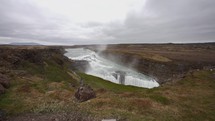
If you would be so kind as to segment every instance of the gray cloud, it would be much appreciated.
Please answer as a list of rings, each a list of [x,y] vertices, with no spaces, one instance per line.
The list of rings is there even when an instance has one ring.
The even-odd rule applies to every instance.
[[[108,29],[104,29],[105,33],[111,36],[124,42],[153,42],[151,43],[158,42],[198,42],[215,41],[215,1],[209,0],[179,0],[181,1],[165,0],[160,1],[154,0],[148,0],[144,9],[139,13],[129,13],[124,23],[120,26],[116,26],[114,25]]]
[[[66,17],[43,9],[29,0],[18,1],[16,0],[1,0],[0,7],[0,37],[21,38],[32,40],[41,40],[38,42],[50,43],[75,44],[108,43],[151,43],[174,42],[206,42],[210,41],[215,42],[215,0],[162,0],[148,0],[141,11],[129,11],[124,21],[113,21],[109,23],[93,22],[81,23],[73,23]],[[6,43],[11,42],[11,40],[0,38],[0,43]]]
[[[17,41],[25,39],[28,40],[43,40],[40,42],[47,42],[52,43],[50,42],[56,43],[60,43],[64,44],[64,43],[69,41],[66,41],[73,38],[71,38],[61,37],[60,35],[62,23],[66,23],[68,21],[65,19],[61,19],[61,16],[50,16],[48,11],[43,11],[32,3],[32,2],[27,0],[23,1],[9,0],[2,0],[0,6],[0,17],[1,15],[0,24],[0,36],[3,37],[10,37],[14,38],[14,41],[17,37]],[[8,39],[1,39],[0,42],[3,43],[7,43]]]

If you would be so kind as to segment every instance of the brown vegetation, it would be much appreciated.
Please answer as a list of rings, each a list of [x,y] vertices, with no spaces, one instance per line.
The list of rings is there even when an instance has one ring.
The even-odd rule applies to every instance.
[[[49,121],[56,120],[62,121],[71,120],[101,121],[101,119],[114,119],[128,121],[133,121],[156,120],[161,121],[172,120],[177,121],[186,120],[190,121],[215,120],[214,109],[215,95],[215,71],[209,68],[201,69],[208,64],[213,66],[213,62],[209,60],[209,55],[214,53],[214,46],[213,44],[204,50],[205,46],[200,47],[206,55],[208,51],[208,62],[199,60],[201,64],[197,65],[195,61],[185,60],[186,63],[195,65],[194,70],[188,72],[184,71],[183,79],[179,81],[166,83],[157,88],[147,89],[130,86],[118,85],[99,78],[81,73],[75,73],[71,67],[72,62],[63,56],[63,51],[59,48],[52,48],[46,47],[42,49],[27,49],[23,48],[19,49],[15,47],[9,48],[2,47],[0,50],[2,52],[0,60],[0,73],[10,79],[10,88],[6,89],[4,94],[0,94],[0,121],[2,112],[6,113],[4,120],[15,121],[26,121],[31,120],[40,121],[45,120]],[[139,50],[138,53],[144,53],[143,58],[136,54],[134,57],[144,61],[136,63],[139,64],[137,69],[141,71],[141,67],[145,67],[143,63],[146,62],[153,65],[152,62],[159,65],[165,64],[165,67],[172,67],[170,72],[173,71],[174,63],[183,62],[182,60],[159,54],[151,59],[145,59],[147,47],[153,46],[157,53],[160,52],[163,45],[139,45],[118,45],[114,46],[108,47],[107,51],[109,50],[113,52],[119,48],[124,57],[128,55],[127,61],[133,56],[127,53],[131,48]],[[84,82],[93,88],[96,94],[96,98],[80,103],[75,101],[74,94],[79,86],[79,82],[80,77],[85,80]],[[168,46],[172,52],[175,47],[177,51],[182,51],[179,46],[172,45]],[[183,46],[181,48],[188,49],[194,45]],[[168,75],[169,71],[159,70],[164,72],[161,74]],[[197,51],[193,54],[197,59]],[[163,61],[155,61],[160,58]],[[164,58],[168,58],[168,61],[164,61]]]
[[[130,67],[143,73],[150,76],[157,78],[157,81],[161,84],[167,82],[181,79],[188,71],[205,69],[214,69],[215,67],[215,44],[213,43],[209,43],[207,44],[153,44],[146,44],[140,45],[142,44],[130,45],[109,45],[106,50],[101,53],[100,55],[106,58],[117,62],[120,64]],[[89,47],[92,48],[94,47]]]

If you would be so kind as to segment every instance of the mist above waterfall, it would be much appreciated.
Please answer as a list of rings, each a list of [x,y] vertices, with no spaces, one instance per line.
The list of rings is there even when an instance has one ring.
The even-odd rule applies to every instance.
[[[82,48],[75,48],[73,49],[66,49],[67,53],[65,55],[71,59],[74,60],[79,61],[83,60],[88,62],[89,63],[89,67],[86,69],[85,73],[91,75],[96,76],[115,83],[127,85],[133,85],[133,86],[149,88],[158,87],[159,85],[156,81],[156,80],[151,77],[145,75],[141,73],[135,71],[127,67],[119,65],[114,62],[101,57],[95,52],[91,50]],[[106,49],[106,46],[99,46],[97,49],[99,50],[98,53]]]

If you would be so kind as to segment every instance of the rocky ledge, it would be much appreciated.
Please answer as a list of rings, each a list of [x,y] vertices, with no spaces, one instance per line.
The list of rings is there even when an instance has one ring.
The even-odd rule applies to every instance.
[[[100,52],[100,56],[102,56],[107,59],[117,62],[117,63],[134,69],[142,73],[157,79],[158,83],[162,84],[168,82],[179,80],[184,77],[185,74],[194,70],[203,70],[201,69],[214,70],[215,68],[215,57],[213,56],[215,53],[215,44],[184,44],[178,45],[176,44],[152,45],[114,45],[108,46],[106,50],[102,52]]]

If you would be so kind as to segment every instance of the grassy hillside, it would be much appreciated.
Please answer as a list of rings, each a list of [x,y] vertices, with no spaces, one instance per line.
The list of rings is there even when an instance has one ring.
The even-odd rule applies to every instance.
[[[160,121],[173,120],[191,120],[195,121],[210,120],[215,120],[215,104],[215,71],[208,71],[204,70],[200,71],[195,71],[191,73],[187,73],[185,77],[181,80],[173,83],[167,83],[158,88],[148,89],[130,86],[115,84],[100,78],[80,73],[75,74],[72,68],[69,68],[72,63],[63,56],[59,49],[43,49],[45,48],[37,50],[13,50],[7,49],[6,53],[11,52],[9,57],[20,59],[20,61],[14,65],[5,56],[1,61],[7,61],[8,67],[1,65],[1,72],[11,78],[11,85],[9,89],[7,89],[5,94],[0,95],[0,109],[5,111],[10,120],[47,120],[59,119],[60,120],[99,120],[106,118],[114,118],[118,120],[129,121],[141,121],[156,120]],[[97,97],[91,100],[79,104],[74,97],[75,90],[80,86],[78,80],[80,77],[84,79],[84,83],[90,85],[95,90]],[[23,58],[26,53],[34,53],[33,55],[29,54],[24,60]],[[40,57],[40,59],[35,62],[33,57]],[[16,55],[16,52],[20,53],[22,51],[22,54]]]
[[[81,106],[90,110],[95,114],[102,117],[113,117],[121,119],[142,121],[145,120],[157,120],[161,121],[172,120],[191,120],[195,121],[210,120],[214,120],[215,107],[214,103],[215,99],[214,95],[215,93],[215,72],[209,71],[198,71],[188,75],[182,80],[173,84],[167,84],[157,88],[152,89],[148,89],[138,88],[130,86],[124,86],[111,83],[98,78],[87,75],[81,75],[86,81],[90,85],[96,89],[98,97],[94,99],[89,102],[82,103]]]

